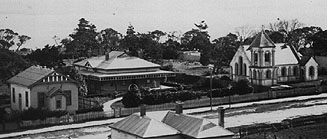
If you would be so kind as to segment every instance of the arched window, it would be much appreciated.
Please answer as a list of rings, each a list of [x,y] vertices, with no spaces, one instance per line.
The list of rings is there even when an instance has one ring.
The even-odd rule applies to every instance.
[[[293,74],[294,76],[298,76],[298,68],[299,67],[295,66],[293,68]]]
[[[243,75],[243,67],[242,69],[243,65],[242,67],[243,63],[243,59],[240,55],[239,57],[239,75]]]
[[[257,75],[256,70],[253,70],[253,79],[256,79],[257,77]]]
[[[314,76],[315,74],[315,70],[313,66],[310,66],[309,69],[309,76]]]
[[[287,71],[286,67],[282,67],[281,70],[281,76],[286,76],[287,75]]]
[[[244,72],[243,70],[243,75],[246,76],[247,74],[247,68],[245,62],[243,65]]]
[[[239,64],[235,63],[235,70],[234,68],[235,72],[235,75],[238,75],[238,65]]]
[[[256,52],[254,52],[254,64],[257,64],[258,62],[258,53]]]
[[[267,79],[271,79],[271,72],[272,71],[268,70],[266,72],[266,77]]]
[[[271,52],[267,51],[265,53],[265,62],[270,62],[270,53]]]

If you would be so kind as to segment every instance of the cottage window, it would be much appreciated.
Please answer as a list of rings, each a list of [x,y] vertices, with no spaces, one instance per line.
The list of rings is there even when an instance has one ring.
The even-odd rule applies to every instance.
[[[315,67],[311,66],[309,68],[309,76],[314,76],[315,74],[314,68]]]
[[[61,100],[56,100],[56,109],[61,109],[62,107]]]
[[[40,108],[44,107],[45,103],[44,100],[45,102],[45,94],[43,92],[39,92],[37,93],[38,103],[38,107]]]
[[[66,90],[68,91],[64,91],[64,93],[66,96],[66,105],[68,106],[72,105],[72,95],[70,90]]]
[[[28,93],[29,92],[25,91],[25,101],[26,105],[25,103],[26,107],[29,107],[29,102]]]
[[[15,88],[12,88],[12,100],[14,104],[15,102],[15,98],[16,100],[15,93]]]

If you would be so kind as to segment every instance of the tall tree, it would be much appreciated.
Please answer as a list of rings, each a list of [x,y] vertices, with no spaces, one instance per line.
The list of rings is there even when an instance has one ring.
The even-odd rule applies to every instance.
[[[28,36],[24,35],[20,35],[12,30],[10,29],[0,29],[0,48],[8,49],[15,45],[18,47],[17,50],[18,51],[19,49],[26,41],[32,39]]]
[[[92,55],[92,52],[97,52],[99,48],[99,44],[96,39],[97,34],[95,25],[88,23],[90,22],[83,18],[82,17],[79,21],[78,26],[73,33],[69,35],[71,39],[71,41],[66,41],[64,44],[66,48],[66,52],[74,57],[88,57]]]
[[[102,49],[106,50],[110,49],[111,50],[122,50],[122,49],[119,44],[120,44],[120,42],[122,38],[122,34],[121,34],[115,30],[111,28],[106,28],[108,29],[105,29],[101,31],[100,32],[97,37],[98,42],[99,41],[102,48]]]
[[[242,26],[235,28],[235,32],[238,37],[238,39],[241,43],[242,42],[246,39],[250,37],[253,37],[256,33],[255,27],[249,25],[246,25]]]

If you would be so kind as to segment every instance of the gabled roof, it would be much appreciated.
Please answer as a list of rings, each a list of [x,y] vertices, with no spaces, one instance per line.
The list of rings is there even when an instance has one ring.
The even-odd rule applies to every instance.
[[[105,55],[101,56],[93,57],[83,60],[74,64],[75,65],[85,67],[88,65],[92,68],[94,68],[106,70],[128,69],[143,68],[160,67],[160,65],[156,64],[153,63],[137,57],[133,57],[127,56],[128,55],[123,52],[117,51],[111,51],[109,54],[109,59],[107,60],[105,59]]]
[[[144,138],[156,137],[174,135],[179,134],[179,131],[163,123],[152,118],[150,118],[146,116],[140,116],[137,114],[132,114],[126,118],[111,125],[110,126],[111,128],[129,133],[130,134],[135,135],[139,137]]]
[[[275,50],[275,65],[295,64],[298,64],[299,62],[297,57],[298,55],[292,51],[291,47],[283,43],[279,43],[274,45],[276,46],[274,50]],[[250,46],[248,45],[244,45],[246,46],[243,46],[246,51],[245,52],[250,61],[251,59],[251,55]]]
[[[29,87],[43,78],[50,74],[54,72],[54,70],[52,69],[44,68],[40,66],[32,66],[21,72],[7,81],[10,83],[13,83],[22,85],[28,87]]]
[[[256,37],[252,43],[251,43],[249,48],[247,49],[255,48],[257,48],[262,47],[260,48],[274,47],[272,48],[277,47],[274,44],[274,43],[270,38],[265,32],[263,29]]]
[[[188,115],[182,114],[177,114],[174,112],[169,111],[163,119],[162,122],[176,129],[182,133],[184,135],[186,135],[195,138],[206,138],[215,137],[228,136],[232,136],[235,134],[231,132],[207,120],[202,118],[193,117]]]

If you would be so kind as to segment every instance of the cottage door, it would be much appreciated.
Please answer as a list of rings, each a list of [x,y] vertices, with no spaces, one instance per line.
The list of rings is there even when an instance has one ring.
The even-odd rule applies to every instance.
[[[19,109],[21,112],[22,108],[22,96],[19,92]]]

